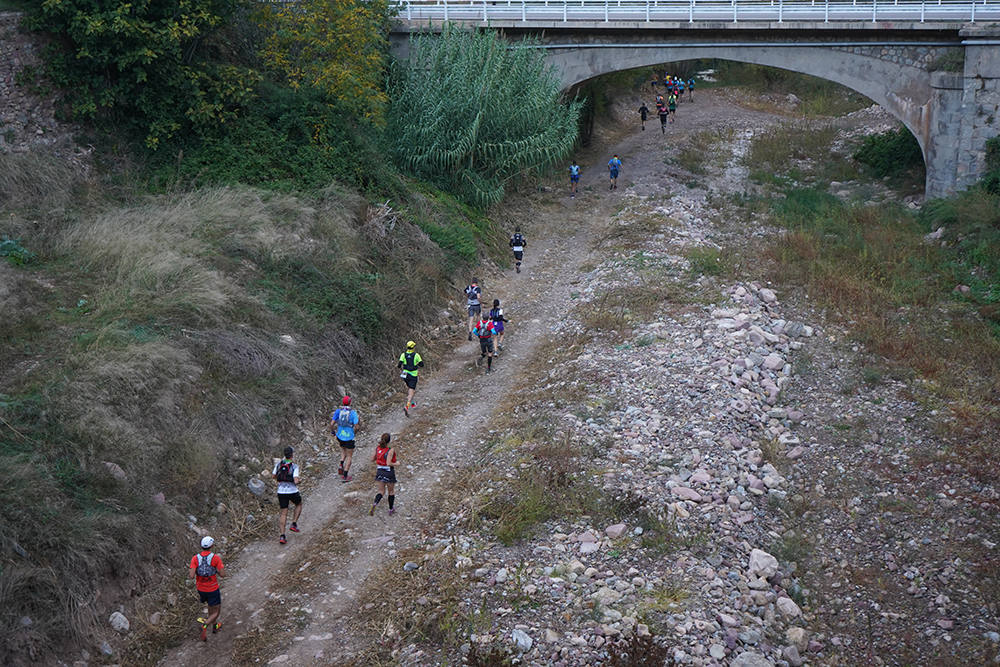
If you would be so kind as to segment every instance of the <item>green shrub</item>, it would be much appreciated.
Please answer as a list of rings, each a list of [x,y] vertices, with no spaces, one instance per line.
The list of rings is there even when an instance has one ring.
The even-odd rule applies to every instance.
[[[916,139],[904,126],[883,133],[867,136],[853,155],[854,159],[867,166],[872,175],[879,178],[898,175],[923,165],[923,155]]]
[[[34,261],[36,255],[25,247],[17,240],[4,237],[0,241],[0,257],[6,258],[9,263],[18,266],[22,266]]]
[[[44,53],[46,75],[61,91],[73,117],[85,119],[102,118],[145,137],[146,146],[154,149],[170,138],[190,131],[203,132],[233,120],[242,106],[250,99],[258,75],[247,68],[217,61],[213,39],[239,7],[238,0],[206,0],[195,4],[184,0],[163,0],[156,2],[128,3],[117,0],[64,0],[35,3],[24,20],[27,28],[49,35],[53,38]]]
[[[994,195],[1000,195],[1000,137],[994,137],[986,142],[986,172],[982,179],[981,184],[986,191]]]
[[[956,73],[961,73],[964,68],[964,49],[960,47],[950,47],[942,50],[936,58],[931,63],[928,67],[929,71],[942,71]]]
[[[381,196],[399,196],[402,191],[400,180],[382,151],[378,147],[375,127],[356,121],[342,107],[329,103],[323,92],[310,88],[291,89],[264,83],[259,89],[259,100],[246,114],[224,129],[203,138],[196,137],[177,146],[176,160],[165,154],[158,156],[155,168],[155,179],[161,186],[179,181],[186,186],[248,184],[284,191],[319,189],[335,181],[356,186],[365,192]]]

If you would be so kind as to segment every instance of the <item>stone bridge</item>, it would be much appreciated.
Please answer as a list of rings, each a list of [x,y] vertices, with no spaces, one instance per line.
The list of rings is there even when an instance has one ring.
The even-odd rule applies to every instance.
[[[974,184],[985,171],[985,141],[1000,134],[1000,25],[943,20],[873,21],[870,6],[867,20],[789,21],[791,1],[784,3],[784,15],[767,21],[699,21],[685,14],[682,20],[664,20],[642,13],[642,2],[636,20],[617,19],[612,2],[601,2],[607,14],[573,19],[563,8],[567,3],[545,2],[545,8],[556,6],[553,17],[522,20],[528,13],[524,3],[500,2],[493,5],[515,10],[517,17],[504,19],[490,17],[485,3],[470,4],[474,16],[463,20],[459,5],[452,4],[449,20],[481,29],[501,30],[508,38],[532,37],[558,71],[566,89],[601,74],[626,69],[701,58],[715,58],[777,67],[835,81],[868,97],[894,114],[916,137],[922,149],[926,167],[925,193],[929,197],[945,196]],[[391,35],[397,55],[405,59],[411,32],[441,29],[442,21],[424,16],[407,20],[402,10]],[[943,62],[952,63],[948,71],[937,71]]]

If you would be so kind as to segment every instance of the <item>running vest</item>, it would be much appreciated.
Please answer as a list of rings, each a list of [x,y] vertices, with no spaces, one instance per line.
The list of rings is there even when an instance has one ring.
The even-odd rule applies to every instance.
[[[502,308],[492,308],[489,313],[489,318],[494,322],[500,322],[504,321]]]
[[[416,360],[417,352],[403,352],[403,370],[415,375],[417,374],[418,368]]]
[[[390,447],[385,447],[377,446],[375,456],[375,460],[377,467],[385,469],[391,469],[392,466],[386,460]]]
[[[476,327],[478,337],[482,339],[491,338],[494,332],[492,321],[488,319],[484,320],[480,320]]]
[[[580,167],[577,165],[572,165],[570,168],[570,174],[573,176],[578,176],[580,173]]]

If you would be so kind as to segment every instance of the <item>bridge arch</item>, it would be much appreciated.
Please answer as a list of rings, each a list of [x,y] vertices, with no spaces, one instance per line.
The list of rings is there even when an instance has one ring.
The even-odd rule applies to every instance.
[[[833,81],[858,92],[886,109],[905,125],[918,141],[924,156],[925,164],[930,165],[935,147],[931,139],[931,115],[933,96],[929,73],[925,70],[884,61],[851,51],[849,47],[838,48],[793,46],[727,45],[696,47],[665,45],[592,45],[548,46],[546,58],[561,73],[564,90],[587,80],[610,72],[656,65],[663,63],[712,58],[774,67]]]
[[[973,185],[986,170],[986,143],[1000,132],[1000,25],[899,21],[790,21],[724,22],[717,20],[684,21],[608,19],[596,20],[582,16],[567,21],[568,2],[532,2],[532,11],[553,12],[552,3],[564,18],[560,21],[551,17],[526,19],[528,0],[520,4],[521,20],[504,17],[512,5],[501,2],[462,5],[470,14],[460,22],[474,29],[499,30],[513,39],[527,35],[534,37],[560,74],[564,88],[610,72],[686,60],[714,58],[775,67],[831,80],[854,90],[884,107],[907,127],[920,144],[926,168],[925,196],[941,197]],[[407,58],[408,38],[412,32],[441,30],[443,23],[432,22],[442,3],[420,3],[425,18],[433,18],[430,24],[406,20],[396,21],[391,36],[397,57]],[[962,72],[931,72],[929,64],[942,49],[957,49],[965,54]],[[489,13],[494,5],[499,13],[494,20]]]

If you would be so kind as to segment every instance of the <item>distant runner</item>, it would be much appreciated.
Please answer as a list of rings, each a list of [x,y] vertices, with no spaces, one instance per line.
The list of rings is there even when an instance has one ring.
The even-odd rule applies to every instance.
[[[657,104],[657,111],[661,125],[661,133],[665,134],[666,126],[668,118],[669,113],[668,109],[665,104]]]
[[[357,412],[350,408],[351,400],[350,396],[344,396],[342,400],[342,407],[337,409],[331,416],[331,429],[337,440],[342,452],[340,466],[338,472],[344,482],[350,482],[353,478],[349,475],[355,444],[355,428],[359,423],[359,417]]]
[[[640,108],[638,109],[641,119],[641,127],[643,132],[645,128],[644,126],[647,119],[648,114],[649,110],[646,106],[644,102],[642,102]]]
[[[617,188],[617,180],[622,163],[617,154],[616,153],[608,163],[609,172],[611,184],[609,190],[613,190]]]
[[[389,446],[391,435],[385,432],[381,437],[373,458],[376,465],[376,471],[375,480],[379,490],[376,494],[369,512],[370,516],[374,514],[376,508],[384,495],[388,495],[389,516],[395,513],[394,504],[395,500],[394,489],[396,483],[395,466],[398,462],[395,448]]]
[[[678,81],[676,86],[677,90],[678,101],[682,101],[683,95],[685,91],[685,87],[686,85],[685,81],[681,77]]]
[[[503,348],[503,342],[505,330],[504,322],[510,322],[504,317],[504,313],[499,299],[494,299],[492,308],[489,313],[489,318],[493,323],[497,338],[496,345],[495,356],[498,356]]]
[[[220,556],[211,551],[215,540],[210,536],[205,536],[200,541],[201,551],[192,557],[190,562],[188,578],[195,580],[200,602],[208,606],[208,617],[196,619],[201,625],[200,639],[207,642],[207,630],[211,625],[213,635],[221,629],[221,624],[218,620],[221,612],[221,597],[218,577],[224,576],[224,566]]]
[[[574,159],[572,166],[569,167],[570,179],[570,186],[571,198],[574,198],[577,191],[578,183],[580,176],[580,168]]]
[[[687,82],[687,86],[689,95],[689,101],[693,101],[693,91],[695,87],[695,81],[693,78],[689,78]]]
[[[474,333],[479,339],[481,351],[481,355],[480,359],[487,358],[487,367],[486,374],[492,373],[492,363],[494,355],[494,345],[493,336],[497,333],[493,322],[488,315],[479,320],[474,329]]]
[[[655,92],[658,81],[659,83],[657,75],[654,70],[651,75],[650,87],[653,92]]]
[[[299,466],[292,462],[293,448],[289,446],[284,449],[284,457],[274,465],[272,476],[278,483],[277,493],[280,511],[279,520],[281,528],[279,538],[279,544],[287,544],[285,532],[289,503],[294,504],[295,508],[293,512],[292,522],[289,528],[293,532],[300,532],[296,522],[302,511],[302,499],[297,486],[299,482]]]
[[[467,299],[468,321],[468,327],[469,333],[468,340],[471,341],[473,337],[472,331],[475,318],[481,314],[481,305],[480,301],[481,289],[478,285],[478,279],[473,277],[472,283],[465,288],[464,292]]]
[[[671,94],[668,98],[668,109],[670,117],[670,123],[674,123],[674,117],[676,113],[677,99],[675,95]]]
[[[510,240],[510,246],[512,249],[515,260],[516,272],[520,274],[524,249],[526,245],[526,240],[520,230],[519,226],[515,227],[515,231]]]
[[[417,407],[413,399],[418,379],[419,369],[424,366],[420,354],[415,351],[415,341],[408,341],[404,352],[399,356],[398,367],[401,371],[400,377],[403,379],[408,389],[408,393],[404,409],[404,413],[408,418],[410,409]]]

